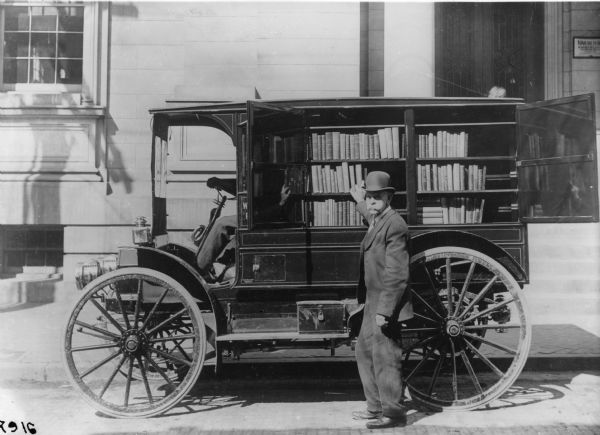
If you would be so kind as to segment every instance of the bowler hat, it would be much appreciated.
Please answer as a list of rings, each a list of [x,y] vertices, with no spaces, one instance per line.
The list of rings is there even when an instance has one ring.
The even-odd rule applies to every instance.
[[[390,191],[392,192],[395,191],[394,187],[390,186],[390,176],[388,173],[381,171],[373,171],[368,173],[366,179],[366,185],[365,189],[367,192]]]

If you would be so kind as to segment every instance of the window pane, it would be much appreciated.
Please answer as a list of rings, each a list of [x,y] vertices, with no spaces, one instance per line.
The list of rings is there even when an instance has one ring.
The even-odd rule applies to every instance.
[[[10,249],[19,248],[24,247],[26,242],[26,233],[23,231],[6,231],[6,247]]]
[[[58,34],[58,57],[79,58],[83,58],[83,39],[81,34]]]
[[[46,59],[31,59],[30,79],[30,83],[48,83],[52,84],[55,83],[55,60],[53,59],[50,60]]]
[[[7,32],[4,36],[4,57],[27,57],[28,55],[29,33],[11,33]]]
[[[43,247],[45,246],[44,236],[44,232],[42,231],[29,231],[27,234],[27,245],[26,245],[28,248]]]
[[[29,266],[44,266],[45,261],[45,257],[44,252],[36,251],[30,251],[26,252],[26,260],[24,265]]]
[[[69,84],[81,84],[82,80],[82,60],[58,60],[59,65],[57,81],[58,83]]]
[[[54,7],[32,7],[32,31],[56,31],[57,25],[57,9]]]
[[[46,247],[50,248],[54,248],[62,250],[63,246],[63,230],[48,230],[46,233]]]
[[[24,263],[25,256],[24,252],[17,251],[14,251],[10,252],[6,252],[5,255],[6,266],[9,267],[22,267]]]
[[[56,57],[56,34],[50,33],[43,33],[39,34],[33,33],[31,36],[31,40],[32,48],[31,52],[33,57]]]
[[[29,24],[28,7],[7,7],[5,10],[5,30],[9,31],[14,30],[26,31],[29,30]]]
[[[59,16],[58,26],[60,31],[73,31],[82,32],[84,19],[83,18],[83,7],[60,7],[58,12]]]
[[[8,84],[23,83],[27,83],[28,65],[28,61],[26,60],[4,59],[4,74],[3,79],[4,83]]]

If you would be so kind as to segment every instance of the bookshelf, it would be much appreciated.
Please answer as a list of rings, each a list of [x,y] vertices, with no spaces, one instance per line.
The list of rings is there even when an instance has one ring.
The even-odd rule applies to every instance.
[[[261,107],[252,116],[255,121],[251,133],[253,151],[249,166],[255,225],[277,225],[318,229],[336,227],[362,228],[363,222],[357,213],[349,189],[355,184],[360,184],[368,172],[375,170],[387,171],[391,176],[391,183],[396,189],[392,204],[411,226],[456,226],[515,225],[520,222],[519,187],[527,186],[540,177],[538,168],[520,171],[533,174],[526,181],[518,177],[517,141],[519,136],[518,107],[523,103],[519,100],[491,100],[483,99],[383,100],[371,103],[367,100],[347,105],[335,100],[309,103],[298,102],[293,108],[268,111]],[[548,140],[548,115],[539,118],[538,111],[533,111],[519,146],[522,159],[552,159],[544,145]],[[275,202],[282,183],[290,184],[292,191],[289,202],[291,219],[272,222],[259,211],[268,195]],[[583,159],[588,150],[582,148],[578,140],[563,132],[553,137],[560,161]],[[529,205],[529,215],[539,213],[540,205]],[[576,131],[578,125],[574,120],[570,130]]]

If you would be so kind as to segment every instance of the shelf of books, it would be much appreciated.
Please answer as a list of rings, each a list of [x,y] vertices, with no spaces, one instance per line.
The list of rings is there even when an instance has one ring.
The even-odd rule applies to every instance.
[[[514,222],[517,218],[514,205],[517,193],[514,148],[514,122],[490,123],[420,124],[416,130],[414,138],[415,142],[416,214],[416,223],[436,225],[453,224],[476,224],[498,222]]]

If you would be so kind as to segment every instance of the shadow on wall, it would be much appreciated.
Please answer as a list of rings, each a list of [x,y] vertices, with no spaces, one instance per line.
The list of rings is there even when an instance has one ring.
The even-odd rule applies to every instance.
[[[125,192],[129,194],[132,190],[132,182],[133,180],[126,170],[125,170],[121,153],[118,148],[111,139],[119,130],[113,118],[109,116],[106,119],[106,124],[107,135],[106,133],[107,147],[106,163],[107,173],[107,189],[106,194],[110,196],[113,192],[111,185],[111,183],[123,183]]]
[[[111,4],[111,16],[124,17],[137,18],[139,14],[137,6],[130,2],[116,2]]]

